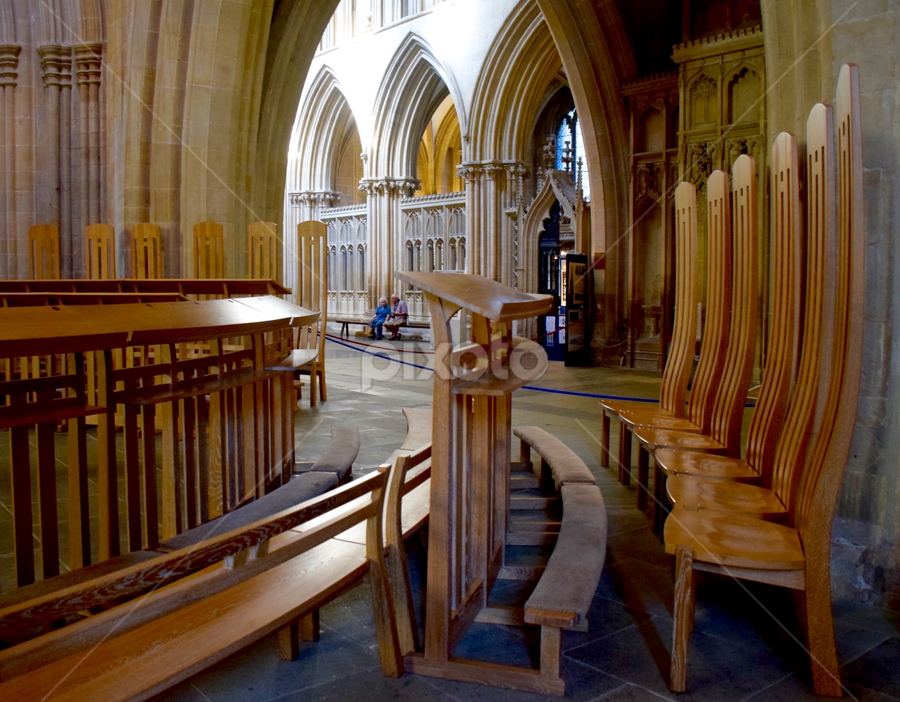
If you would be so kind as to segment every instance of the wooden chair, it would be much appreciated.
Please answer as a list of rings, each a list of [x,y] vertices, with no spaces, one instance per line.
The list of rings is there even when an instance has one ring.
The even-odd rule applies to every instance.
[[[134,226],[132,233],[132,254],[131,277],[137,279],[158,279],[163,277],[162,248],[161,231],[159,225],[147,223],[142,223]]]
[[[311,326],[301,328],[295,335],[295,354],[298,372],[310,375],[310,406],[317,406],[317,382],[319,386],[319,396],[322,401],[327,401],[324,360],[327,314],[327,228],[323,222],[308,221],[298,224],[298,275],[296,303],[305,309],[322,312],[319,321]],[[299,394],[300,385],[298,380],[294,385]]]
[[[726,457],[668,450],[656,451],[655,461],[665,475],[669,501],[676,506],[747,513],[773,520],[783,520],[787,518],[786,493],[781,489],[772,490],[773,465],[780,474],[798,464],[797,450],[803,451],[808,439],[803,437],[811,431],[822,359],[827,355],[821,340],[825,231],[823,217],[811,217],[807,248],[809,265],[806,280],[806,305],[802,320],[804,345],[802,363],[797,373],[797,383],[789,410],[788,403],[794,377],[795,360],[801,319],[798,307],[800,298],[802,234],[800,226],[799,179],[796,137],[783,132],[776,138],[772,155],[772,169],[774,268],[769,351],[762,384],[749,430],[745,461]],[[823,143],[830,118],[825,107],[820,105],[813,109],[808,126],[809,152],[831,160],[831,147]],[[826,170],[819,160],[808,168],[810,202],[831,201],[833,190],[826,182]],[[779,486],[785,488],[792,481],[788,477]]]
[[[731,320],[732,273],[732,240],[728,177],[723,171],[715,171],[709,177],[707,185],[708,260],[706,320],[702,349],[688,405],[687,417],[681,418],[645,410],[628,410],[621,413],[620,457],[625,471],[630,471],[632,434],[635,427],[651,428],[701,433],[710,433],[713,404],[727,350],[727,343]],[[646,507],[647,491],[639,487],[636,504],[640,510]]]
[[[35,280],[54,279],[60,279],[60,253],[59,230],[55,225],[35,225],[29,228],[29,266],[31,278]]]
[[[265,222],[259,221],[248,225],[248,277],[258,279],[267,279],[280,280],[282,268],[281,249],[277,235],[277,225],[272,222]]]
[[[193,249],[193,277],[201,279],[224,278],[224,243],[223,228],[221,224],[209,220],[195,225],[193,230],[194,234]]]
[[[85,278],[92,280],[108,280],[116,278],[115,236],[115,230],[111,225],[103,224],[93,224],[87,226],[84,233],[85,243]]]
[[[688,642],[693,623],[695,570],[726,574],[730,577],[778,585],[795,591],[812,667],[813,686],[817,695],[842,696],[834,636],[830,581],[830,548],[832,520],[855,427],[861,370],[865,290],[865,241],[863,209],[861,129],[856,65],[844,65],[839,75],[836,101],[838,209],[837,274],[833,281],[826,280],[825,289],[835,290],[834,315],[825,331],[834,339],[827,384],[819,390],[821,420],[794,490],[790,492],[788,525],[782,525],[743,516],[719,515],[683,509],[674,511],[665,528],[666,551],[675,555],[677,570],[670,689],[685,691]],[[828,150],[830,133],[810,152],[811,163]],[[820,209],[811,209],[810,219],[824,212]]]
[[[738,457],[740,453],[741,425],[753,364],[757,333],[757,257],[758,241],[755,161],[747,155],[741,155],[734,164],[732,178],[732,227],[734,235],[733,258],[732,322],[728,338],[726,358],[722,371],[716,378],[717,389],[711,419],[710,434],[655,428],[637,428],[633,434],[640,442],[638,461],[639,490],[646,490],[650,454],[661,448],[701,451]],[[657,466],[654,487],[654,529],[661,525],[662,470]]]
[[[602,467],[609,467],[610,420],[629,410],[649,411],[675,417],[683,417],[685,412],[685,395],[693,364],[696,342],[696,325],[698,289],[697,275],[698,239],[696,201],[696,187],[691,183],[681,183],[675,191],[676,225],[676,289],[674,323],[674,330],[668,358],[663,374],[659,406],[651,409],[640,403],[612,400],[599,402],[603,409],[600,463]],[[630,434],[626,435],[626,428],[620,424],[619,449],[619,480],[627,485],[630,481]],[[628,440],[628,452],[624,450]]]

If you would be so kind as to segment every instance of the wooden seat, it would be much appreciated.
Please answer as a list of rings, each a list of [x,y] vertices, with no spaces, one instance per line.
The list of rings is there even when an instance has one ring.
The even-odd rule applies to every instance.
[[[722,484],[700,485],[707,476],[702,469],[689,471],[681,468],[685,453],[674,453],[656,457],[656,463],[667,476],[667,492],[670,503],[705,510],[722,510],[781,520],[787,517],[786,487],[794,481],[791,474],[801,462],[814,419],[816,391],[825,359],[830,355],[830,342],[821,339],[825,267],[830,264],[832,243],[826,241],[827,227],[819,212],[809,219],[809,232],[803,247],[800,227],[799,184],[796,138],[783,132],[774,141],[772,163],[772,192],[776,194],[773,232],[775,276],[773,283],[773,309],[768,356],[763,384],[751,422],[744,465],[758,473],[761,487]],[[809,119],[807,141],[811,154],[822,154],[821,160],[809,164],[807,189],[812,203],[829,201],[831,191],[822,163],[832,147],[825,143],[829,118],[826,107],[820,105],[813,109]],[[808,251],[805,281],[806,301],[803,317],[803,348],[792,399],[787,406],[800,325],[796,309],[800,296],[798,287],[802,278],[799,252],[804,248]],[[713,477],[724,478],[712,459],[704,466],[713,471]],[[780,476],[773,491],[773,470]]]
[[[322,312],[319,321],[311,326],[299,329],[295,334],[295,350],[298,372],[310,376],[310,406],[317,406],[317,383],[319,399],[327,401],[325,373],[325,351],[327,312],[327,227],[323,222],[309,221],[298,224],[298,263],[297,304],[310,310]],[[299,383],[294,383],[299,393]]]
[[[282,248],[277,237],[277,225],[272,222],[257,221],[248,226],[248,277],[258,279],[266,279],[281,280],[282,274],[281,254]]]
[[[53,225],[35,225],[29,228],[29,264],[30,276],[32,280],[60,279],[60,251],[59,232],[57,227]]]
[[[193,277],[203,279],[224,278],[224,238],[222,225],[211,220],[194,225],[193,232]]]
[[[85,278],[93,280],[107,280],[116,278],[115,231],[112,226],[105,224],[93,224],[86,227],[84,232],[85,244]]]
[[[757,266],[758,233],[756,223],[757,204],[755,163],[751,157],[742,154],[735,162],[732,175],[732,231],[734,236],[732,273],[733,279],[730,327],[723,368],[715,377],[717,388],[710,421],[709,435],[647,428],[636,428],[633,433],[640,442],[638,461],[639,491],[647,489],[650,454],[660,448],[670,448],[720,453],[736,457],[740,454],[741,423],[753,365],[758,323]],[[654,484],[654,528],[658,531],[661,522],[662,480],[661,469],[657,469]]]
[[[696,187],[691,183],[681,183],[675,191],[676,225],[675,249],[676,261],[676,281],[675,312],[673,324],[674,331],[667,362],[663,373],[658,413],[683,418],[685,409],[685,396],[694,358],[698,288],[697,275],[698,243],[696,197]],[[639,403],[609,400],[600,403],[603,409],[600,463],[602,467],[609,467],[610,420],[631,409],[645,410]],[[627,485],[630,481],[630,436],[625,437],[625,428],[620,425],[619,450],[619,480]],[[624,443],[627,438],[629,451],[626,457],[624,450]]]
[[[158,224],[142,223],[134,226],[132,230],[132,242],[131,275],[133,279],[158,279],[163,277],[162,246],[161,231]]]
[[[860,385],[865,292],[865,240],[862,192],[862,158],[857,67],[845,64],[838,79],[836,107],[837,148],[838,256],[835,279],[826,281],[826,288],[834,290],[834,316],[825,327],[833,344],[827,380],[815,387],[821,417],[805,458],[788,495],[789,520],[785,526],[746,517],[675,509],[665,527],[666,552],[676,555],[676,581],[670,687],[673,691],[685,691],[689,636],[693,625],[695,570],[725,573],[730,577],[769,583],[798,591],[797,601],[811,663],[813,684],[816,694],[839,697],[843,694],[835,646],[830,587],[830,553],[832,520],[855,427]],[[819,148],[809,149],[810,165],[821,163],[827,178],[835,171],[826,151],[832,135],[826,132]],[[818,208],[810,193],[810,218],[829,212],[829,198]]]
[[[687,417],[677,417],[638,410],[623,411],[620,417],[620,455],[626,471],[630,471],[632,434],[635,427],[647,427],[695,433],[709,433],[711,427],[713,401],[724,361],[730,322],[732,283],[732,239],[728,179],[724,172],[714,171],[707,182],[708,281],[706,307],[706,320],[700,357],[688,406]],[[640,510],[646,507],[647,493],[645,483],[639,482],[637,505]]]

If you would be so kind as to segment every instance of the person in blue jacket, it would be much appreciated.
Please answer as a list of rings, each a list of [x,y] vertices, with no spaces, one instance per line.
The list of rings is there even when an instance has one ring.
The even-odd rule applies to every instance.
[[[371,336],[378,340],[383,339],[383,324],[391,312],[386,297],[381,297],[377,308],[374,315],[369,323],[370,328],[373,330]]]

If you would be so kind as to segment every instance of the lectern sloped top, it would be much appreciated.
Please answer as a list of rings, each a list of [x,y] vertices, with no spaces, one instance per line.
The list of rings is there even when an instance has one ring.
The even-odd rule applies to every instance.
[[[470,274],[447,272],[394,272],[397,278],[427,292],[495,322],[502,322],[531,317],[548,313],[553,305],[553,296],[530,294],[516,290],[486,277]]]

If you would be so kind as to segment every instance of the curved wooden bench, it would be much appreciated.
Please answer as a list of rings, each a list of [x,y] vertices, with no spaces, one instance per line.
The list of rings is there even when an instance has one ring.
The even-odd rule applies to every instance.
[[[513,434],[520,439],[520,462],[526,467],[531,466],[531,448],[541,456],[541,487],[547,489],[553,482],[558,489],[567,484],[574,483],[596,485],[596,480],[584,462],[567,446],[555,436],[536,426],[518,426],[513,429]]]
[[[327,473],[335,475],[340,485],[352,479],[352,466],[358,455],[360,446],[360,437],[358,428],[354,426],[338,426],[331,429],[331,442],[321,457],[308,469],[312,472]]]
[[[605,559],[608,526],[606,509],[600,489],[596,485],[568,484],[562,486],[563,514],[562,526],[552,554],[534,590],[525,605],[525,623],[541,625],[541,675],[558,679],[560,658],[560,630],[575,628],[586,622],[587,613],[598,586]]]

